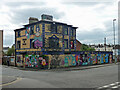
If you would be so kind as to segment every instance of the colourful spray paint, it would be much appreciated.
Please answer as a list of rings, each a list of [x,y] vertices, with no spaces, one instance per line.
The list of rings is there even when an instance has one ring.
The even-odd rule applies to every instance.
[[[51,58],[50,62],[47,61],[49,60],[45,58],[40,56],[41,55],[34,55],[36,54],[30,55],[25,55],[25,61],[26,67],[39,67],[48,66],[48,63],[51,63],[49,64],[51,68],[52,67],[54,68],[59,67],[63,67],[76,66],[91,65],[97,64],[110,63],[112,62],[112,54],[96,53],[97,54],[93,53],[84,53],[86,54],[82,53],[83,54],[79,53],[81,54],[68,54],[52,55],[46,55],[47,57],[51,57],[50,60]],[[17,59],[17,60],[19,63],[21,59],[22,58],[18,56]]]

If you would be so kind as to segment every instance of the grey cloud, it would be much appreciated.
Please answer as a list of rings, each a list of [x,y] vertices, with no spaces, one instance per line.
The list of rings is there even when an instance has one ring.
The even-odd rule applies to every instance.
[[[4,35],[3,40],[3,46],[7,46],[11,47],[14,43],[14,39],[15,41],[14,36],[15,35]]]
[[[77,36],[78,40],[79,40],[83,43],[89,44],[92,43],[103,43],[103,42],[105,35],[105,34],[101,29],[97,28],[92,31],[82,33],[78,33]],[[83,42],[86,41],[88,42]],[[80,31],[79,30],[79,32],[80,32]]]
[[[85,5],[85,7],[92,6],[100,4],[107,4],[107,5],[112,3],[108,2],[62,2],[63,4],[70,5],[75,5],[84,7]]]
[[[113,24],[112,20],[107,20],[109,21],[106,21],[103,23],[106,28],[106,30],[105,31],[99,28],[97,28],[91,31],[87,32],[85,32],[77,33],[77,39],[81,41],[83,43],[89,44],[92,43],[98,44],[99,43],[104,43],[104,39],[106,36],[107,40],[107,43],[113,43],[113,28],[112,24]],[[116,30],[116,36],[117,34],[117,28]],[[81,31],[80,29],[79,32]],[[115,39],[117,40],[117,38]],[[117,41],[115,42],[117,43]]]
[[[8,2],[4,4],[7,6],[13,8],[19,7],[25,5],[31,6],[30,7],[35,5],[36,6],[43,5],[41,6],[45,5],[45,2]]]
[[[35,17],[40,19],[40,18],[42,14],[46,14],[53,15],[54,18],[57,19],[61,18],[64,14],[64,12],[58,12],[57,9],[53,8],[49,8],[47,7],[45,8],[35,8],[21,9],[23,10],[19,9],[13,9],[10,11],[14,12],[14,16],[11,16],[12,19],[11,22],[17,24],[21,23],[25,23],[28,22],[28,18],[31,17]]]

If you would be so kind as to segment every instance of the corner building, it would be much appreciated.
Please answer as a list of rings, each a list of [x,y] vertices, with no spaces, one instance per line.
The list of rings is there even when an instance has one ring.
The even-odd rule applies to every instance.
[[[53,17],[49,15],[44,15],[44,13],[41,17],[42,19],[40,21],[36,18],[29,17],[29,24],[23,26],[25,27],[18,29],[14,30],[15,32],[15,55],[16,53],[15,64],[18,65],[22,65],[24,64],[28,66],[34,67],[36,62],[36,64],[38,68],[39,66],[37,63],[43,63],[41,62],[37,62],[38,61],[35,57],[47,60],[45,56],[47,53],[52,54],[52,52],[57,53],[62,53],[67,52],[76,51],[76,31],[77,27],[73,27],[72,25],[67,25],[69,24],[53,21]],[[30,60],[27,61],[27,57],[29,57]],[[49,64],[49,61],[46,61],[46,66],[48,62]],[[34,59],[32,62],[31,58],[35,58]],[[33,65],[31,64],[34,63]],[[39,57],[40,56],[42,57]],[[28,62],[30,63],[27,63]]]

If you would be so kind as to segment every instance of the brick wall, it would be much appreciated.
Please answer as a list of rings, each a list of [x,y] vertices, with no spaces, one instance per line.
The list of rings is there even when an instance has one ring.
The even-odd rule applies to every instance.
[[[80,51],[80,49],[82,44],[77,40],[76,41],[76,51]]]
[[[3,51],[2,53],[3,49],[3,30],[0,30],[0,43],[1,41],[0,46],[0,64],[2,64],[2,63]]]

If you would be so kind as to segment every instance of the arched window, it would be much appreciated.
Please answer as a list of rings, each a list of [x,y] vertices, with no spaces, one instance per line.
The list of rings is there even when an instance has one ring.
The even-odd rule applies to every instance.
[[[49,38],[49,47],[55,49],[59,48],[59,38],[57,38],[54,34],[53,36]]]

